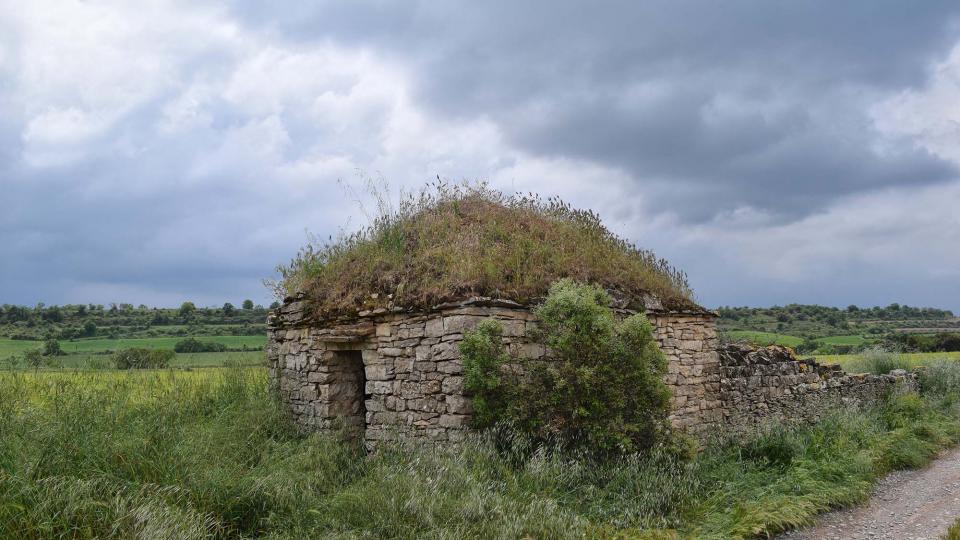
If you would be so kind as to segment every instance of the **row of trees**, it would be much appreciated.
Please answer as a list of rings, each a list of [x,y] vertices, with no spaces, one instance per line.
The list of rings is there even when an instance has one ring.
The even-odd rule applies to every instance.
[[[774,306],[766,308],[721,306],[718,310],[722,318],[734,320],[762,316],[775,318],[781,322],[786,322],[790,320],[829,320],[838,321],[889,320],[893,321],[913,319],[932,320],[952,319],[955,315],[949,310],[926,307],[915,307],[894,303],[884,307],[877,306],[861,308],[855,305],[851,305],[844,309],[833,307],[816,305],[790,304],[783,306]]]

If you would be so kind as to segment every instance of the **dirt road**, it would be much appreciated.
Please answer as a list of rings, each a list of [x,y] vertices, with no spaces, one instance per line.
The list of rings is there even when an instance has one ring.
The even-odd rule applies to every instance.
[[[948,452],[922,470],[897,472],[888,476],[877,485],[870,500],[862,506],[825,514],[814,526],[780,536],[780,540],[868,539],[872,540],[889,539],[903,540],[938,539],[946,532],[950,524],[960,516],[960,448]]]

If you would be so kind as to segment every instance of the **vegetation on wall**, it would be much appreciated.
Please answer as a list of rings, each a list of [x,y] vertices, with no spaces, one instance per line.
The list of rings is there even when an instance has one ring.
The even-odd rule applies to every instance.
[[[545,295],[553,282],[565,277],[598,284],[637,298],[651,292],[673,307],[692,306],[691,293],[684,274],[650,252],[639,248],[609,231],[594,212],[575,209],[558,199],[542,200],[534,195],[507,195],[482,185],[451,185],[439,183],[413,195],[402,196],[397,209],[379,192],[378,214],[367,228],[324,242],[311,242],[288,264],[277,268],[283,279],[277,285],[278,295],[306,292],[316,312],[332,315],[385,306],[422,307],[475,295],[505,298],[523,302]]]
[[[628,452],[646,449],[666,439],[669,392],[663,380],[666,370],[666,360],[653,338],[652,326],[641,313],[617,322],[611,307],[609,296],[597,286],[562,280],[552,286],[544,303],[535,310],[542,326],[537,341],[546,345],[550,353],[550,361],[527,361],[521,358],[510,358],[503,349],[500,329],[496,321],[488,321],[467,334],[460,348],[465,370],[465,388],[474,398],[477,425],[484,427],[501,420],[539,440],[561,441],[565,445],[581,447],[597,453]]]

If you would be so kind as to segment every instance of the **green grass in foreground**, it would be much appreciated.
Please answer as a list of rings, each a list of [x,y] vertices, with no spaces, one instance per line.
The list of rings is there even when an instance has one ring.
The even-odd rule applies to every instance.
[[[865,499],[875,478],[895,468],[920,466],[959,436],[960,424],[954,386],[940,390],[943,396],[906,395],[869,412],[840,411],[813,428],[771,431],[742,446],[714,445],[689,462],[656,453],[599,463],[546,448],[533,448],[519,437],[475,437],[459,448],[387,448],[368,456],[331,436],[297,434],[269,393],[264,369],[131,372],[0,372],[0,538],[274,538],[740,538],[764,535],[807,522],[818,512]]]
[[[943,540],[960,540],[960,518],[958,518],[949,529],[947,533],[943,538]]]

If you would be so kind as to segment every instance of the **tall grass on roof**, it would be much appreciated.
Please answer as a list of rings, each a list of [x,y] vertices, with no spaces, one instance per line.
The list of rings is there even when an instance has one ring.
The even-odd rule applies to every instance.
[[[545,295],[552,283],[564,277],[597,284],[636,298],[652,293],[669,307],[694,307],[686,275],[652,253],[610,232],[593,211],[576,209],[557,198],[542,199],[533,193],[508,195],[482,184],[449,184],[437,181],[417,193],[403,195],[395,208],[382,191],[376,192],[379,210],[368,226],[325,242],[310,241],[289,264],[277,268],[282,277],[276,289],[282,294],[306,293],[318,314],[339,315],[376,307],[425,307],[473,296],[488,296],[526,302]]]

